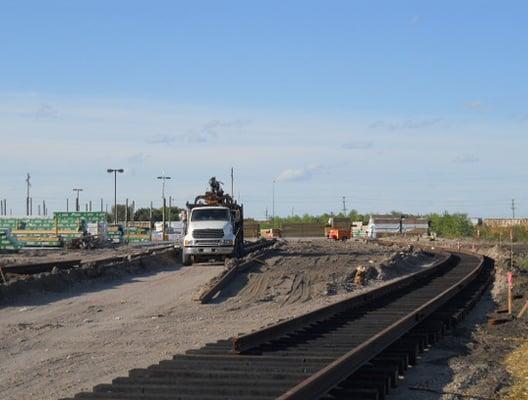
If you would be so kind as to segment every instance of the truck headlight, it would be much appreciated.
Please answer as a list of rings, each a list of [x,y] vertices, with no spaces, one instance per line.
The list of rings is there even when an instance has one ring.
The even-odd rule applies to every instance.
[[[224,241],[224,245],[233,245],[234,241],[233,243],[233,240],[224,240],[223,243]]]
[[[193,242],[192,240],[186,239],[184,241],[184,246],[191,246]]]

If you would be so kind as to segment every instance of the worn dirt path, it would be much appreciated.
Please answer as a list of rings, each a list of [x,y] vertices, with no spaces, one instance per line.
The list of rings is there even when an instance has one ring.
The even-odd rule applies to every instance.
[[[202,318],[191,300],[192,291],[218,273],[219,266],[181,268],[175,266],[176,270],[168,270],[149,275],[130,277],[122,281],[98,282],[82,287],[85,291],[70,298],[71,294],[50,295],[42,299],[42,305],[27,306],[23,303],[0,309],[0,397],[4,399],[51,399],[73,393],[125,372],[133,366],[144,367],[180,350],[198,345],[194,329],[203,330]]]

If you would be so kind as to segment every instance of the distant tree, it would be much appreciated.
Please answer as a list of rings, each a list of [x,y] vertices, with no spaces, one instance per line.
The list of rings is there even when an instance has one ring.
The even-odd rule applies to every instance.
[[[125,212],[127,208],[126,205],[122,204],[117,204],[117,210],[118,222],[122,222],[125,221]],[[115,206],[112,206],[110,214],[107,214],[107,220],[110,224],[114,222],[115,210]],[[128,211],[126,214],[129,221],[133,219],[133,208],[129,204]]]
[[[135,212],[134,216],[134,220],[141,221],[148,221],[150,217],[150,208],[140,208]],[[169,210],[170,212],[170,217],[171,221],[179,221],[179,214],[182,209],[174,206],[169,209],[169,207],[166,208],[167,212],[166,219],[167,221],[169,218]],[[152,208],[152,222],[158,222],[163,220],[162,208]]]
[[[474,233],[474,227],[466,214],[459,213],[449,214],[447,211],[442,214],[438,214],[434,213],[427,216],[431,223],[431,230],[439,236],[446,237],[455,237],[472,236]]]

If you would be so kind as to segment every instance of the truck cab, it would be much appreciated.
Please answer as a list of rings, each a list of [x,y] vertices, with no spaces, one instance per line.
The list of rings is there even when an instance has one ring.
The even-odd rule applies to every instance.
[[[238,256],[243,243],[242,216],[242,206],[236,204],[229,195],[223,193],[220,188],[216,179],[212,177],[210,184],[212,189],[202,196],[198,196],[193,203],[187,203],[187,211],[183,214],[184,228],[184,235],[181,248],[182,260],[183,265],[190,265],[194,262],[212,259],[223,260],[229,257]]]
[[[196,259],[201,258],[224,258],[228,256],[232,256],[234,252],[236,238],[233,230],[234,224],[233,218],[228,207],[208,206],[193,208],[187,218],[187,226],[186,233],[183,240],[182,255],[182,261],[184,265],[190,265],[192,262],[192,258]]]

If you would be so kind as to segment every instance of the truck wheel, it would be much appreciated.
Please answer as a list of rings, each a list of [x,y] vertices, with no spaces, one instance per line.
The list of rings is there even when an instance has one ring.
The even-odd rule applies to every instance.
[[[182,263],[184,266],[188,266],[192,265],[192,260],[191,255],[187,254],[182,250]]]

